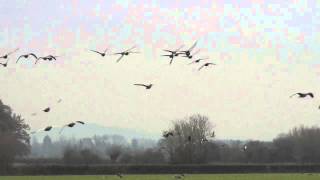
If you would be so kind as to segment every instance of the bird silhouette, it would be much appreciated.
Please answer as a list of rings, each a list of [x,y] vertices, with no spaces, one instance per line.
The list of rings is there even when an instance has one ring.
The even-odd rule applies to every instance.
[[[198,59],[197,59],[188,64],[189,65],[193,64],[198,63],[204,60],[207,60],[209,58],[200,58]]]
[[[107,47],[103,52],[100,52],[96,50],[91,50],[90,48],[90,51],[94,52],[102,56],[102,57],[106,56],[106,53],[108,49]]]
[[[178,51],[183,47],[183,45],[181,46],[177,49],[173,51],[171,50],[162,50],[164,51],[172,53],[168,55],[162,55],[160,56],[165,56],[170,58],[170,63],[169,64],[171,65],[173,61],[173,58],[179,55]]]
[[[217,65],[213,63],[206,63],[202,65],[198,70],[199,71],[204,67],[206,67],[210,65]]]
[[[197,54],[201,51],[200,50],[199,48],[197,51],[192,54],[181,56],[183,57],[187,57],[185,58],[191,59]]]
[[[169,50],[163,49],[163,51],[170,52],[173,56],[177,56],[180,54],[178,53],[179,51],[184,45],[181,45],[180,47],[175,50]]]
[[[190,56],[191,52],[197,44],[197,40],[189,49],[182,51],[180,51],[180,54],[185,54],[186,56]]]
[[[41,59],[45,61],[49,60],[48,61],[56,60],[54,61],[58,60],[56,58],[60,56],[47,55],[49,56],[46,56],[37,58],[37,60],[35,62],[36,65],[40,59],[41,61]]]
[[[6,59],[12,54],[19,50],[19,48],[18,48],[14,50],[1,56],[0,55],[0,59]]]
[[[51,108],[49,107],[48,107],[44,109],[43,112],[50,112]]]
[[[314,98],[314,94],[310,92],[308,93],[296,93],[290,96],[290,98],[296,95],[298,95],[299,98],[304,98],[308,96],[311,96],[309,97]]]
[[[152,84],[147,85],[143,84],[133,84],[137,86],[142,86],[146,88],[147,89],[152,89],[150,88],[154,85]]]
[[[132,53],[139,53],[141,52],[136,52],[130,51],[133,49],[137,47],[135,46],[132,47],[124,51],[117,53],[112,54],[115,55],[120,55],[120,56],[117,60],[116,62],[118,62],[125,56],[127,56]]]
[[[4,63],[0,63],[0,65],[4,66],[2,67],[7,67],[9,60],[8,58],[7,61]]]
[[[46,131],[50,131],[53,127],[52,126],[48,126],[43,130]]]
[[[43,130],[44,131],[49,131],[54,127],[52,126],[48,126],[43,129],[31,132],[30,134],[34,134],[38,132]]]
[[[26,59],[30,57],[28,56],[31,56],[35,58],[37,61],[38,57],[33,53],[28,53],[30,54],[26,54],[19,56],[19,57],[16,62],[17,64],[21,57],[22,58],[26,58]]]
[[[170,132],[165,131],[163,134],[163,137],[168,138],[170,136],[174,136],[173,132],[169,131]]]
[[[76,124],[77,123],[84,125],[85,123],[81,121],[76,121],[76,122],[72,122],[68,124],[65,125],[65,126],[64,125],[60,131],[60,135],[61,133],[65,127],[69,127],[70,128],[74,127]]]

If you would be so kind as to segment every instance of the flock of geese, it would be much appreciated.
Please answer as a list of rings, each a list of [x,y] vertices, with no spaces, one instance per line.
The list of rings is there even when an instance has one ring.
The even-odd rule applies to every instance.
[[[179,56],[187,59],[194,60],[187,65],[198,64],[202,62],[209,59],[208,57],[202,58],[195,58],[196,54],[200,53],[200,49],[194,52],[193,51],[196,46],[198,41],[197,41],[189,48],[184,50],[180,50],[185,46],[181,45],[178,49],[173,50],[163,49],[164,52],[168,53],[160,56],[167,57],[170,59],[169,65],[173,64],[173,60]],[[118,55],[116,62],[120,62],[125,56],[129,56],[131,54],[136,54],[141,52],[136,51],[132,51],[136,48],[136,45],[126,50],[114,53],[108,53],[108,47],[102,51],[90,49],[87,49],[88,51],[96,54],[102,57],[106,57],[108,55]],[[39,61],[56,61],[60,56],[50,54],[45,56],[39,56],[34,53],[26,53],[28,54],[23,54],[19,56],[16,60],[16,64],[24,60],[34,60],[34,64],[38,64]],[[20,49],[18,48],[1,56],[0,57],[0,63],[4,68],[8,67],[9,61],[13,58],[9,58]],[[71,122],[63,126],[60,132],[61,134],[65,127],[73,128],[77,124],[83,125],[86,123],[81,121],[77,121],[75,122]],[[143,87],[147,90],[150,90],[153,86],[152,82],[149,84],[137,83],[132,85]],[[42,129],[35,131],[31,131],[31,135],[40,131],[48,131],[52,130],[54,126],[48,126]],[[198,68],[198,72],[205,67],[212,65],[216,65],[215,63],[209,62],[205,62]],[[52,107],[47,107],[42,110],[43,113],[49,113]],[[31,116],[36,116],[38,113],[32,113]],[[57,103],[61,103],[62,99],[59,99]],[[1,62],[2,59],[5,62]],[[191,141],[191,136],[190,139]]]

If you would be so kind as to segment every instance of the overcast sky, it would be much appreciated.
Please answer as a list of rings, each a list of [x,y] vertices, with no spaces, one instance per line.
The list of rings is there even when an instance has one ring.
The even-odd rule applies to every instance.
[[[93,0],[89,1],[37,0],[0,0],[0,55],[19,47],[21,49],[12,56],[8,68],[0,68],[0,100],[12,107],[15,112],[23,116],[33,129],[43,128],[47,125],[59,126],[71,121],[80,120],[114,127],[131,128],[148,132],[159,133],[170,125],[170,121],[196,113],[207,115],[215,126],[217,138],[270,140],[280,133],[302,124],[310,126],[320,124],[320,100],[319,57],[320,3],[316,1],[265,1],[253,0],[233,1],[229,0],[209,1],[174,1],[170,0],[152,1],[147,0],[127,1],[113,1]],[[218,64],[197,72],[199,65],[186,65],[191,61],[178,57],[170,67],[168,58],[160,56],[163,48],[174,49],[184,44],[186,48],[198,40],[195,50],[201,49],[197,57],[210,57],[209,61]],[[86,49],[102,50],[108,47],[111,52],[118,52],[129,48],[136,44],[141,54],[133,54],[116,63],[117,56],[110,56],[102,58]],[[56,63],[41,62],[34,66],[32,60],[22,60],[18,65],[14,62],[20,54],[33,52],[42,56],[50,54],[61,56]],[[295,92],[314,92],[315,99],[288,98]],[[135,83],[153,83],[154,87],[150,91],[131,85]],[[40,111],[48,105],[52,105],[52,112],[45,114]],[[59,98],[64,99],[60,104],[56,103]],[[33,112],[38,112],[38,116],[31,116]]]

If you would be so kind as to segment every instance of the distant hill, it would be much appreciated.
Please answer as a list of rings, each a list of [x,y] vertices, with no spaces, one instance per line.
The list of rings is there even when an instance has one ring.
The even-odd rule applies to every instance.
[[[122,136],[128,140],[131,140],[132,138],[157,140],[161,138],[161,134],[150,134],[145,132],[139,131],[137,131],[133,129],[117,128],[113,127],[105,127],[101,125],[90,123],[84,125],[78,124],[72,128],[65,127],[61,134],[59,134],[61,128],[54,128],[50,131],[48,132],[42,131],[35,134],[31,135],[31,138],[35,138],[40,141],[47,135],[49,135],[52,140],[55,141],[63,137],[67,139],[72,138],[78,139],[83,138],[88,138],[92,137],[96,135],[100,136],[105,135],[118,135]]]

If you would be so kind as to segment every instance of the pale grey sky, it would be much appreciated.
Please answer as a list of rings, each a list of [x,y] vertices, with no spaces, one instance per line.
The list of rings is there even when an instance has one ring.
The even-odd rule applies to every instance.
[[[132,4],[118,1],[106,5],[97,0],[90,4],[78,1],[53,1],[48,4],[42,4],[38,1],[0,1],[4,6],[0,8],[2,21],[0,35],[0,53],[4,53],[20,46],[20,51],[14,55],[8,67],[0,69],[0,98],[25,118],[32,128],[37,129],[50,124],[60,126],[70,121],[81,120],[116,127],[132,128],[149,132],[160,132],[169,126],[171,120],[196,113],[200,113],[209,116],[216,129],[217,138],[250,139],[269,140],[281,132],[285,132],[297,125],[318,125],[320,113],[318,91],[320,93],[317,43],[320,37],[315,33],[319,30],[318,15],[319,4],[311,0],[301,4],[251,3],[235,4],[228,1],[211,4],[205,1],[197,6],[182,6],[180,0],[171,5],[156,2]],[[197,72],[198,65],[192,66],[187,65],[190,61],[180,57],[169,67],[169,60],[161,56],[163,48],[173,49],[182,44],[190,47],[195,40],[199,40],[197,47],[201,49],[199,56],[210,56],[210,61],[219,64]],[[116,63],[117,56],[109,56],[103,59],[96,55],[87,51],[88,48],[104,49],[109,46],[113,52],[129,48],[135,44],[142,53],[128,56]],[[16,57],[28,51],[43,55],[49,54],[64,55],[55,63],[40,63],[35,66],[25,60],[15,65]],[[294,92],[315,92],[315,100],[306,99],[288,98]],[[154,87],[149,91],[132,85],[136,83],[153,83]],[[40,113],[34,117],[30,115],[34,112],[38,112],[50,104],[54,104],[50,113]],[[51,5],[52,13],[41,11],[32,11],[32,9]],[[55,102],[60,98],[64,99],[59,105]]]

